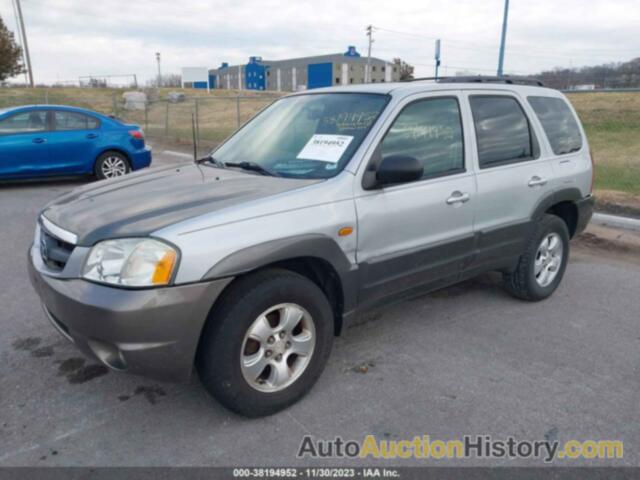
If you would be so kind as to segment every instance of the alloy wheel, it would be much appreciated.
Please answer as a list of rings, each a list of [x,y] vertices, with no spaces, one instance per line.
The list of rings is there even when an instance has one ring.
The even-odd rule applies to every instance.
[[[534,265],[534,272],[537,283],[542,287],[547,287],[554,281],[562,264],[563,258],[563,243],[559,234],[555,233],[551,233],[545,236],[538,248]]]
[[[262,392],[277,392],[285,389],[298,379],[307,368],[314,352],[316,340],[315,326],[311,315],[301,306],[291,303],[285,303],[271,307],[260,315],[249,328],[243,341],[240,358],[242,374],[244,378],[251,387]]]
[[[101,166],[101,170],[105,178],[113,178],[121,176],[127,174],[127,166],[125,160],[120,157],[116,156],[109,156],[103,161]]]

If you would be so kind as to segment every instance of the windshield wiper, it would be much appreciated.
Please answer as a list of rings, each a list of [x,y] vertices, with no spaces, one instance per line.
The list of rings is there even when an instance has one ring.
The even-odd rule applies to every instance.
[[[240,162],[226,162],[223,164],[227,167],[236,167],[240,168],[244,170],[254,171],[260,173],[264,175],[273,176],[277,177],[278,175],[274,172],[270,170],[255,162],[242,161]]]
[[[218,167],[223,168],[225,168],[225,163],[213,157],[214,156],[210,154],[206,156],[197,160],[196,162],[199,163],[203,163],[208,162],[213,164]]]

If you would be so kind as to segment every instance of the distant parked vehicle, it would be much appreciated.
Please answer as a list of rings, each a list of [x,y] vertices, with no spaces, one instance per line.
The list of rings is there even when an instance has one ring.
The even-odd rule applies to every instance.
[[[151,162],[151,150],[146,146],[142,129],[136,125],[123,123],[116,119],[88,110],[68,106],[36,105],[0,110],[0,179],[36,178],[49,176],[94,175],[99,179],[114,178],[148,166]]]

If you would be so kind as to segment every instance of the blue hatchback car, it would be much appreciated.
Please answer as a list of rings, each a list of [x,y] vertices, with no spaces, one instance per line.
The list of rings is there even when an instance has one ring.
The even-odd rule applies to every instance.
[[[0,179],[13,179],[94,174],[98,179],[113,178],[149,166],[151,162],[151,149],[146,146],[142,129],[138,125],[125,124],[116,119],[88,110],[67,106],[37,105],[0,110]]]

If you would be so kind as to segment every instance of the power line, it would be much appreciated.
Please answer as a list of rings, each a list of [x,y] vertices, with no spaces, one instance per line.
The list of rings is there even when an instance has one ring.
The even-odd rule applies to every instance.
[[[526,46],[510,46],[509,51],[525,57],[568,59],[580,58],[585,59],[597,57],[604,57],[619,56],[621,52],[637,53],[640,49],[636,48],[624,48],[612,50],[587,48],[583,49],[571,48],[565,48],[566,54],[558,54],[556,50],[547,50],[536,48],[535,51],[540,53],[551,52],[551,55],[542,55],[529,53],[529,49],[525,51],[521,50]],[[490,52],[495,52],[496,46],[490,46],[480,45],[476,42],[467,42],[456,40],[451,40],[443,38],[442,41],[446,42],[447,48],[462,50],[477,51],[483,50]],[[435,40],[439,37],[435,37],[426,35],[374,26],[374,30],[404,36],[431,40]]]
[[[442,64],[441,68],[447,69],[451,68],[464,70],[486,72],[495,72],[495,69],[491,69],[487,68],[471,66],[468,65],[464,66],[460,65]],[[431,64],[411,62],[412,65],[416,66],[427,67],[431,68],[435,67],[435,63]],[[527,75],[527,73],[521,71],[511,70],[509,68],[508,73]]]
[[[425,35],[406,32],[399,31],[380,27],[374,27],[374,30],[381,31],[383,31],[396,34],[408,36],[419,38],[423,38],[432,40],[436,40],[439,38],[435,37],[425,36]]]

